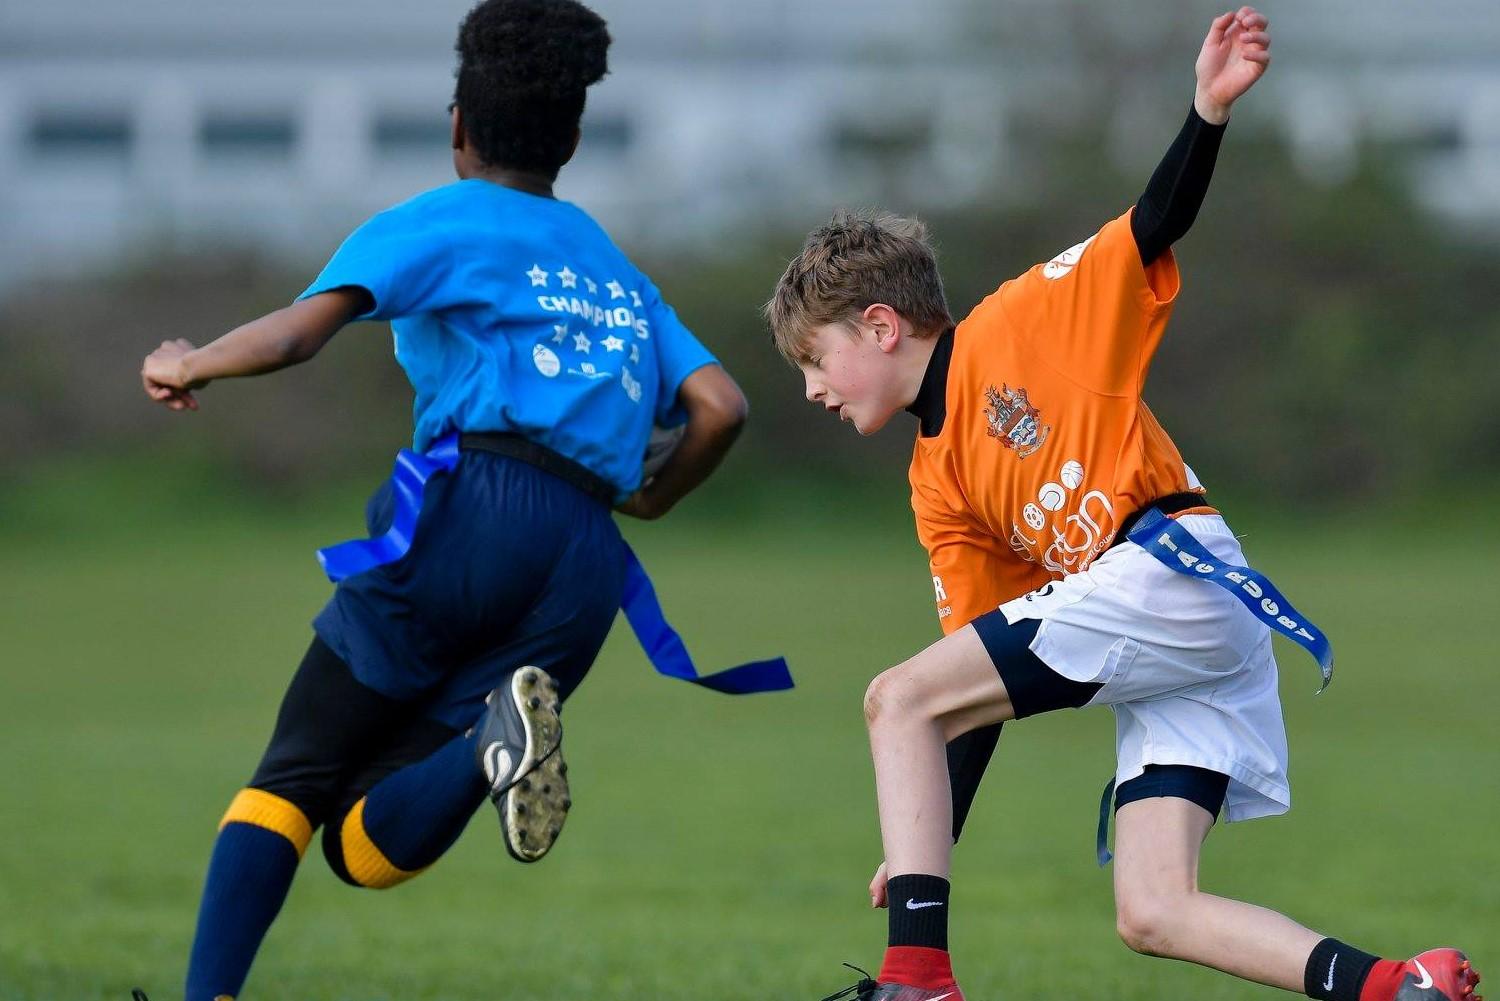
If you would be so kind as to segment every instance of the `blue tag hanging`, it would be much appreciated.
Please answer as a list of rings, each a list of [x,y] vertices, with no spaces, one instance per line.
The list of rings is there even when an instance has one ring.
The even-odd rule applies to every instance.
[[[622,609],[649,660],[659,673],[728,694],[744,694],[792,689],[794,683],[787,663],[783,657],[746,663],[704,676],[699,674],[680,636],[666,620],[649,577],[629,545],[624,545],[626,572]]]
[[[400,559],[410,548],[428,481],[435,473],[450,471],[457,465],[460,454],[458,433],[453,433],[439,439],[423,454],[404,448],[398,452],[390,481],[394,511],[389,528],[379,536],[348,541],[317,550],[317,558],[331,582],[335,582]]]
[[[747,694],[791,689],[795,685],[784,657],[748,663],[700,676],[679,634],[667,622],[647,572],[629,546],[621,540],[626,571],[621,608],[647,656],[658,673],[727,694]],[[394,509],[390,527],[378,537],[351,540],[317,550],[317,557],[330,581],[336,582],[399,559],[410,549],[427,484],[434,475],[454,469],[461,455],[457,433],[438,439],[425,454],[403,449],[398,453],[390,482]]]
[[[1305,648],[1319,664],[1322,676],[1321,694],[1331,681],[1333,670],[1333,652],[1328,638],[1290,604],[1268,578],[1251,568],[1218,562],[1200,541],[1176,521],[1153,509],[1144,515],[1127,537],[1175,572],[1214,583],[1228,591],[1267,626]]]

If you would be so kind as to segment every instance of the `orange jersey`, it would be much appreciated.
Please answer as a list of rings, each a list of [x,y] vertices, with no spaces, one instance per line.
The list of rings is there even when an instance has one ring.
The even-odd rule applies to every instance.
[[[1140,397],[1149,365],[1166,326],[1180,279],[1171,250],[1143,268],[1127,211],[1088,240],[1005,284],[979,304],[956,329],[946,388],[946,418],[938,435],[917,439],[909,472],[919,540],[928,551],[943,630],[950,633],[979,615],[1063,575],[1082,570],[1111,545],[1119,522],[1157,497],[1197,489],[1177,449]]]

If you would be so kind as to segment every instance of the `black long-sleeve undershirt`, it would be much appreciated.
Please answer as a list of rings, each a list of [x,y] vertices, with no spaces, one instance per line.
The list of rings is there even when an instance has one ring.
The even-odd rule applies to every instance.
[[[1184,124],[1151,177],[1132,214],[1131,228],[1143,265],[1149,266],[1190,229],[1204,200],[1226,126],[1209,124],[1191,108]],[[946,745],[953,804],[953,839],[957,841],[999,737],[1003,724],[995,723],[962,735]],[[922,421],[921,434],[937,434],[943,423],[947,360],[951,354],[951,332],[944,350],[933,355],[945,369],[936,380],[930,370],[916,404],[912,409]],[[940,410],[932,411],[933,400]]]
[[[1143,263],[1148,266],[1187,232],[1193,223],[1206,195],[1226,125],[1211,125],[1190,108],[1186,121],[1151,177],[1132,214],[1131,229]]]

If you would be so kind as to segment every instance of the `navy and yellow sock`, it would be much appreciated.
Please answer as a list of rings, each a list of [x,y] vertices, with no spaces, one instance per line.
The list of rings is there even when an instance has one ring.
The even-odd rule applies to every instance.
[[[238,792],[221,821],[204,888],[186,983],[186,1001],[208,1001],[238,994],[265,933],[282,906],[301,857],[311,839],[312,825],[302,811],[290,801],[262,790],[247,788]]]
[[[457,736],[423,760],[396,771],[377,784],[349,810],[337,831],[326,832],[328,853],[336,871],[354,884],[372,888],[388,888],[410,879],[432,864],[455,843],[488,790],[474,757],[473,737]]]

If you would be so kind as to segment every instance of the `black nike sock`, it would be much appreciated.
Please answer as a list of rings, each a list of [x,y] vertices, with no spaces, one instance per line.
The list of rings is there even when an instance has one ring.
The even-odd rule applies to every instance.
[[[1322,1001],[1358,1001],[1366,977],[1378,958],[1331,938],[1326,938],[1315,946],[1308,960],[1304,974],[1304,991],[1308,997]]]
[[[890,946],[915,946],[947,950],[947,931],[950,885],[948,880],[938,876],[919,874],[908,874],[892,877],[887,883]]]

